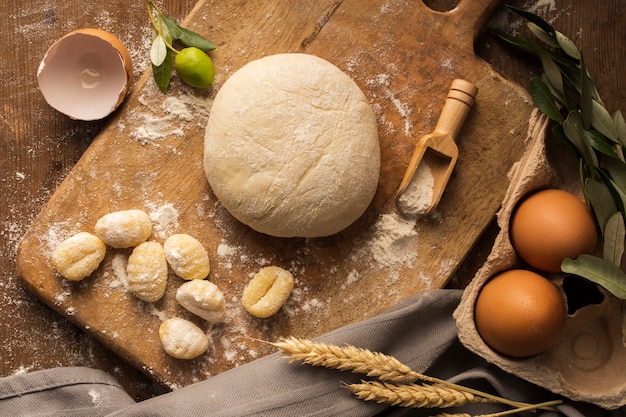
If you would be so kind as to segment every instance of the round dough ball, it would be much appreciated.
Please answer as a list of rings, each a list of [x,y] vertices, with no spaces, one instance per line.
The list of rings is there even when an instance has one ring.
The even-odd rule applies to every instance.
[[[369,205],[377,189],[380,170],[380,149],[375,116],[364,94],[350,77],[329,62],[313,55],[293,53],[273,55],[251,62],[233,74],[221,87],[212,105],[205,136],[204,165],[207,178],[217,198],[236,219],[260,232],[277,237],[323,237],[339,232],[360,217]]]

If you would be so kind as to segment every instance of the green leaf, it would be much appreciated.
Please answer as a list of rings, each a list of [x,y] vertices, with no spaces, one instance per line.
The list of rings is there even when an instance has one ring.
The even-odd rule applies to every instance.
[[[596,100],[592,100],[592,110],[591,125],[597,130],[608,138],[617,143],[619,143],[617,135],[617,129],[613,120],[609,112],[600,104]]]
[[[563,95],[564,91],[562,74],[558,66],[553,59],[546,55],[541,55],[540,57],[544,71],[545,75],[548,79],[553,87],[557,90],[560,95]]]
[[[604,160],[604,167],[617,188],[622,190],[622,192],[626,193],[626,165],[620,160],[610,159]]]
[[[162,63],[158,66],[152,65],[153,75],[155,82],[158,87],[163,93],[167,92],[170,82],[172,74],[173,62],[173,54],[171,50],[167,49],[165,58]]]
[[[626,123],[624,119],[623,115],[619,109],[613,115],[613,120],[616,127],[617,135],[622,145],[626,147]]]
[[[556,40],[563,51],[569,56],[575,59],[580,60],[581,56],[579,50],[576,46],[575,43],[559,31],[555,31]]]
[[[624,251],[625,237],[625,229],[624,218],[620,212],[616,211],[613,215],[610,216],[604,229],[603,258],[608,261],[619,267],[621,266],[622,259]]]
[[[561,268],[563,272],[579,276],[589,280],[601,286],[620,299],[626,299],[626,273],[612,263],[600,258],[590,255],[582,254],[575,260],[568,258],[564,259],[561,264]]]
[[[596,179],[589,178],[585,180],[584,187],[585,195],[594,213],[598,224],[603,232],[608,220],[618,209],[610,190],[606,184]]]
[[[592,167],[598,167],[598,162],[597,157],[593,151],[593,149],[585,140],[582,125],[582,118],[579,111],[571,111],[562,125],[566,136],[576,147],[584,163]]]
[[[216,45],[211,41],[203,37],[197,33],[188,29],[180,27],[181,32],[178,39],[184,44],[189,47],[195,47],[205,52],[208,52],[216,49]]]
[[[150,50],[150,58],[152,65],[158,67],[165,61],[168,50],[164,40],[162,36],[158,35],[152,42]]]
[[[551,119],[557,122],[562,123],[564,120],[557,106],[548,86],[539,78],[534,77],[530,80],[529,87],[529,91],[535,103],[539,109],[542,112]]]
[[[591,146],[599,152],[606,155],[617,159],[618,155],[616,154],[614,146],[607,140],[605,136],[594,130],[584,130],[583,133],[584,137]]]
[[[581,88],[581,99],[580,103],[584,129],[589,129],[591,125],[592,114],[593,110],[593,98],[595,89],[594,84],[591,80],[587,71],[583,57],[581,55],[581,66],[580,70]]]
[[[557,42],[554,37],[553,33],[549,33],[533,22],[529,22],[527,26],[532,33],[540,40],[550,46],[555,48],[559,46]]]
[[[178,39],[180,38],[180,27],[176,21],[172,18],[167,15],[163,14],[160,14],[160,18],[161,18],[163,22],[171,36],[171,40]]]
[[[610,185],[617,196],[616,198],[616,202],[618,205],[618,207],[623,213],[626,207],[626,192],[623,187],[620,187],[614,180],[610,179],[608,181],[609,187]]]

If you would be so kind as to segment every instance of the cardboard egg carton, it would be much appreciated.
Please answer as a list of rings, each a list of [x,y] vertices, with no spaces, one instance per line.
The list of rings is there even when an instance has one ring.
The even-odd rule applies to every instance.
[[[461,301],[454,314],[460,341],[470,350],[504,370],[530,382],[573,400],[589,402],[607,409],[613,409],[626,405],[626,304],[603,289],[577,278],[566,277],[562,274],[543,275],[555,283],[567,301],[569,311],[580,302],[570,288],[571,280],[584,283],[593,290],[583,292],[583,302],[567,315],[565,328],[558,342],[546,351],[530,358],[513,358],[498,353],[485,344],[476,329],[473,315],[476,298],[481,288],[490,277],[506,270],[516,268],[529,269],[515,252],[508,236],[508,226],[511,214],[517,202],[528,193],[543,188],[560,188],[580,195],[578,161],[564,148],[558,149],[559,145],[545,140],[545,132],[549,121],[536,110],[531,117],[527,139],[528,147],[522,159],[515,164],[510,173],[510,185],[496,219],[500,230],[491,252],[486,261],[465,290]]]

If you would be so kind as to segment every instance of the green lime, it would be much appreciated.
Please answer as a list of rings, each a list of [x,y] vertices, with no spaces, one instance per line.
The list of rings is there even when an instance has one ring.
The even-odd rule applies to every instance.
[[[189,47],[181,50],[175,57],[175,68],[178,74],[184,82],[191,86],[199,88],[207,88],[213,84],[214,76],[214,66],[212,61],[208,55],[200,49],[193,47]]]

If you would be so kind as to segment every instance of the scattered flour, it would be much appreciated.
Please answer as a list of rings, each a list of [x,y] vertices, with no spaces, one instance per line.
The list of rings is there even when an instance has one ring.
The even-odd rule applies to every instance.
[[[157,108],[161,111],[152,110],[151,101],[147,96],[140,97],[139,101],[146,109],[134,109],[118,122],[119,131],[125,131],[130,125],[133,130],[128,132],[129,136],[144,145],[157,142],[169,136],[183,137],[185,129],[190,123],[195,121],[200,124],[204,124],[208,117],[213,99],[200,97],[192,94],[183,93],[178,96],[167,96]]]
[[[158,238],[164,240],[168,237],[176,232],[179,226],[179,212],[172,203],[166,203],[159,206],[153,203],[149,203],[147,206],[149,210],[149,215],[152,222],[153,230],[153,235]]]
[[[394,212],[391,213],[381,215],[373,228],[373,234],[370,238],[366,240],[362,246],[357,245],[359,248],[356,255],[369,254],[378,265],[384,267],[388,267],[398,265],[403,265],[411,268],[418,254],[415,249],[419,235],[415,229],[416,224],[416,220],[405,218]],[[348,276],[349,281],[355,278]]]

